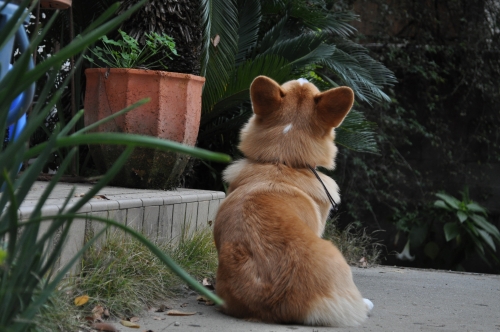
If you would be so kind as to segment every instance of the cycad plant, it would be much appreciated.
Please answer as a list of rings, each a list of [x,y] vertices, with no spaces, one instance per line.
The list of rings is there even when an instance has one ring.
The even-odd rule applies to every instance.
[[[371,57],[365,48],[351,40],[356,30],[350,23],[358,18],[353,12],[336,7],[332,1],[310,0],[233,0],[229,1],[211,0],[201,0],[204,32],[204,49],[202,53],[202,73],[207,79],[203,96],[203,111],[199,139],[199,146],[227,152],[236,156],[237,132],[250,115],[249,85],[257,75],[266,75],[280,83],[303,76],[323,89],[344,85],[350,86],[355,92],[357,102],[371,104],[390,100],[381,88],[396,82],[393,73]],[[373,123],[367,122],[362,114],[353,110],[337,131],[337,143],[353,150],[375,153],[377,149],[373,135]],[[217,180],[206,186],[213,187],[220,180],[216,166],[205,164],[198,171],[198,185],[201,178],[207,179],[206,172],[211,172]]]

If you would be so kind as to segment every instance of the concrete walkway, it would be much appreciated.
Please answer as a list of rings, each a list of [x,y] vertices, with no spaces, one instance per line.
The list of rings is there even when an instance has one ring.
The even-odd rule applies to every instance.
[[[464,273],[458,273],[380,266],[366,269],[353,268],[354,279],[364,297],[371,299],[375,306],[371,316],[360,328],[338,328],[310,327],[291,325],[274,325],[245,321],[223,315],[213,306],[206,306],[196,301],[196,294],[190,292],[184,297],[171,304],[174,309],[187,312],[196,312],[195,316],[170,316],[157,312],[148,312],[137,322],[141,327],[140,331],[160,332],[165,331],[212,331],[216,332],[243,331],[282,332],[359,331],[378,331],[383,332],[398,331],[500,331],[500,276]],[[133,330],[120,326],[122,331]]]

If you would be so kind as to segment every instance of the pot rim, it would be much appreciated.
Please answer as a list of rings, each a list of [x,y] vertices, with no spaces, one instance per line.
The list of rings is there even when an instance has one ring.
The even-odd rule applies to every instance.
[[[86,68],[84,74],[97,72],[102,73],[108,72],[123,73],[128,73],[136,75],[154,75],[165,76],[184,79],[189,79],[198,81],[205,82],[205,77],[195,75],[191,74],[181,73],[167,71],[146,69],[126,68]]]

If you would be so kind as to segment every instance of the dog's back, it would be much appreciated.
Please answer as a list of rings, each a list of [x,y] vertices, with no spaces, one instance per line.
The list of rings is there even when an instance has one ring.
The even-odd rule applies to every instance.
[[[321,183],[317,180],[307,166],[322,166],[333,169],[336,149],[333,143],[334,135],[333,128],[339,125],[352,106],[353,94],[349,88],[339,88],[320,93],[314,85],[297,81],[288,82],[281,87],[267,77],[258,77],[251,85],[251,95],[255,114],[242,131],[240,148],[246,158],[231,165],[225,172],[225,178],[230,184],[228,196],[221,205],[214,225],[214,234],[219,256],[219,265],[217,273],[216,293],[225,300],[224,311],[232,316],[261,320],[269,322],[338,326],[358,326],[367,316],[369,309],[353,282],[350,269],[339,251],[331,242],[321,239],[330,205]],[[335,200],[339,201],[337,186],[333,180],[325,176],[321,176]]]

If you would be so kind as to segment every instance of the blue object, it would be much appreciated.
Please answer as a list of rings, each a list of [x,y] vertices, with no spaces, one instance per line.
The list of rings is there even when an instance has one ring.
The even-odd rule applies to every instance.
[[[32,102],[35,90],[35,85],[34,83],[14,99],[10,106],[7,117],[7,122],[9,134],[8,141],[15,141],[19,136],[26,125],[27,118],[25,114]],[[28,52],[29,42],[24,26],[21,24],[16,32],[15,36],[6,42],[0,51],[0,81],[3,80],[8,71],[12,68],[11,61],[15,45],[17,45],[22,53]],[[12,19],[16,12],[20,10],[19,6],[15,4],[7,3],[0,1],[0,31]],[[29,58],[28,70],[32,70],[34,66],[33,58]],[[24,23],[29,23],[29,14],[25,19]],[[18,173],[21,168],[21,163],[18,168]],[[3,185],[0,191],[3,192]]]
[[[11,38],[0,51],[0,80],[2,80],[11,66],[10,63],[14,49],[14,45],[18,45],[21,52],[27,52],[29,44],[29,40],[23,25],[21,25],[15,34],[15,38]],[[7,125],[13,125],[19,118],[23,116],[31,104],[35,90],[35,84],[32,84],[27,90],[23,92],[20,100],[13,102],[9,110],[7,121]],[[0,1],[0,6],[1,10],[0,17],[0,31],[5,26],[19,8],[19,6],[14,4],[9,3],[5,4],[4,1]],[[28,70],[34,69],[34,64],[31,58],[28,65]],[[29,23],[29,14],[25,20],[25,24]]]

